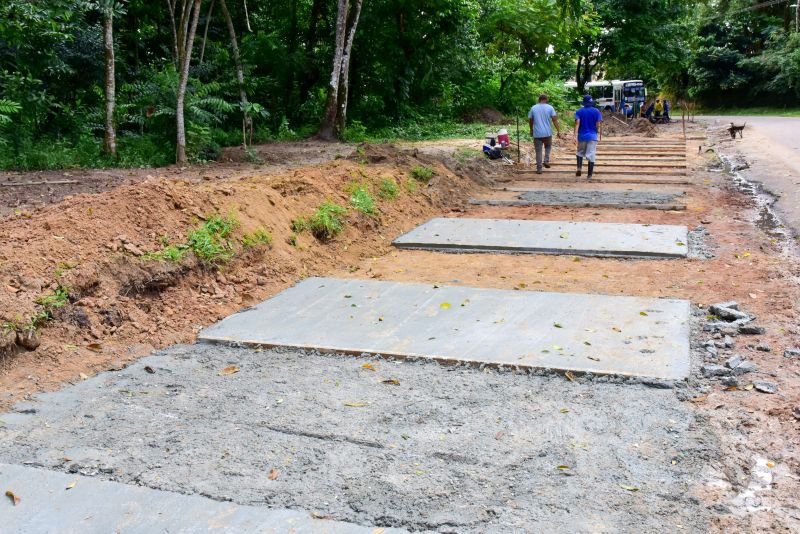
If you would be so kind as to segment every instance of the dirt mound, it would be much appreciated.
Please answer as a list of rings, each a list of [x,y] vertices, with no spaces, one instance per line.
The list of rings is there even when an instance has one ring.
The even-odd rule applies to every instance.
[[[456,176],[432,157],[407,154],[390,147],[365,147],[364,154],[379,162],[372,164],[343,159],[279,172],[262,172],[251,166],[229,178],[160,176],[95,195],[79,195],[33,212],[23,212],[0,221],[0,325],[7,325],[0,337],[1,389],[10,394],[0,400],[2,408],[29,391],[49,388],[91,369],[105,369],[131,360],[156,348],[192,340],[197,329],[242,308],[263,300],[302,277],[330,272],[333,268],[357,268],[363,259],[389,253],[391,239],[443,210],[463,208],[477,186],[468,179]],[[173,261],[151,257],[168,244],[187,243],[187,234],[215,214],[232,214],[241,226],[232,235],[235,257],[217,269],[199,261],[191,252]],[[331,242],[321,243],[308,232],[294,233],[291,221],[311,214],[326,200],[350,207],[349,182],[365,183],[374,198],[379,214],[370,217],[349,209],[344,231]],[[15,337],[14,327],[23,327],[37,315],[49,310],[50,318],[39,318],[38,349],[26,351]],[[272,245],[246,249],[244,238],[260,228],[272,235]],[[435,173],[428,182],[412,178],[412,169],[423,164]],[[382,188],[394,183],[394,198],[381,194]],[[48,298],[59,303],[50,310],[41,305]],[[45,358],[48,373],[39,372]]]
[[[656,125],[652,123],[646,118],[639,117],[635,118],[631,124],[631,131],[636,134],[646,137],[656,137],[658,133],[658,129]]]
[[[625,136],[654,137],[658,136],[658,128],[647,119],[639,117],[635,118],[631,121],[624,120],[620,114],[612,113],[607,111],[602,113],[604,118],[603,125],[603,135],[618,137]]]
[[[466,123],[504,124],[508,123],[509,119],[501,112],[491,107],[486,107],[471,111],[463,114],[461,118]]]

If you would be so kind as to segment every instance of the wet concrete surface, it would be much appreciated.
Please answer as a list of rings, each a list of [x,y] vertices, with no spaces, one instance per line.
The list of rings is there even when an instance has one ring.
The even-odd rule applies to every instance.
[[[671,210],[680,210],[685,209],[685,205],[679,199],[685,195],[681,192],[633,191],[610,191],[583,189],[542,189],[523,192],[512,199],[476,199],[471,201],[472,204],[505,205],[537,205],[583,207],[640,208]]]
[[[0,435],[0,461],[28,465],[241,504],[309,511],[314,517],[443,533],[513,532],[707,532],[713,511],[700,503],[705,470],[719,458],[718,445],[702,414],[679,400],[681,389],[658,389],[611,379],[514,373],[414,361],[401,362],[298,351],[256,350],[209,345],[176,346],[141,360],[121,371],[104,373],[16,408],[16,413],[3,414],[5,428]]]

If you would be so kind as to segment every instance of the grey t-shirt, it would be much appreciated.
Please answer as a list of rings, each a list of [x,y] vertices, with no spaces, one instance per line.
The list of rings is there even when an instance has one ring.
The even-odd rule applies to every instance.
[[[548,137],[552,136],[552,127],[551,118],[556,116],[556,110],[549,104],[538,103],[532,107],[527,117],[534,120],[534,130],[533,137],[536,138]]]

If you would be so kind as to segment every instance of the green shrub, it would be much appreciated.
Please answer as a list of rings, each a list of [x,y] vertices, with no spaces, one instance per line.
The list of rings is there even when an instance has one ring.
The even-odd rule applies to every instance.
[[[344,137],[346,141],[356,143],[361,143],[367,140],[367,129],[360,121],[354,120],[346,127]]]
[[[377,211],[374,200],[364,183],[355,187],[351,192],[350,203],[356,210],[366,215],[371,216],[377,215]]]
[[[257,228],[254,232],[244,235],[241,240],[242,247],[246,250],[253,249],[263,246],[270,246],[273,240],[272,235],[263,228]]]
[[[406,181],[405,186],[406,190],[410,193],[414,193],[418,190],[418,185],[416,181],[412,178],[408,178]]]
[[[324,203],[318,208],[316,212],[306,219],[302,218],[295,219],[292,224],[293,231],[297,233],[308,230],[318,239],[324,241],[332,239],[344,229],[344,222],[343,217],[347,212],[346,208],[329,201]]]
[[[435,174],[435,170],[428,167],[422,166],[415,166],[411,171],[411,175],[416,181],[427,183]]]
[[[238,220],[231,215],[223,217],[215,214],[199,227],[188,234],[188,247],[202,263],[215,264],[223,263],[231,259],[235,253],[230,238],[231,234],[239,225]]]
[[[391,200],[395,199],[399,196],[400,190],[396,181],[392,178],[387,177],[381,180],[379,192],[378,194],[380,198],[387,200]]]

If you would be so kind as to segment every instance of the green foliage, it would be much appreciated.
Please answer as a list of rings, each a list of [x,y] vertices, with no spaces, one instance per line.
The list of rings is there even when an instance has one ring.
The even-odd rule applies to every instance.
[[[411,171],[411,177],[420,182],[426,183],[430,181],[436,173],[434,169],[424,166],[415,166]]]
[[[398,197],[400,193],[400,189],[397,183],[394,179],[395,178],[387,177],[381,180],[378,193],[379,197],[385,200],[393,200]]]
[[[21,108],[20,104],[7,99],[0,99],[0,125],[10,123],[11,119],[10,115],[17,113]]]
[[[67,288],[59,284],[51,293],[35,300],[35,304],[39,307],[38,311],[32,316],[29,319],[28,325],[18,325],[28,329],[37,329],[45,323],[53,319],[55,311],[66,306],[69,302],[69,292]]]
[[[296,233],[300,233],[306,230],[310,231],[316,238],[322,241],[327,241],[332,239],[343,231],[345,223],[343,218],[347,213],[346,208],[329,201],[324,203],[318,208],[316,212],[307,218],[299,218],[292,222],[292,230]]]
[[[355,184],[350,190],[351,195],[350,202],[354,209],[366,215],[371,216],[377,215],[377,210],[374,199],[370,193],[366,184]]]
[[[360,121],[356,120],[350,122],[346,128],[344,137],[346,141],[354,143],[361,143],[367,141],[367,129]]]
[[[238,221],[233,215],[224,216],[214,215],[199,227],[188,234],[187,246],[201,262],[210,265],[216,265],[227,262],[234,256],[235,252],[230,238],[232,233],[239,225]]]
[[[256,249],[264,246],[268,246],[272,244],[273,238],[271,234],[267,230],[263,228],[258,228],[251,233],[247,233],[242,236],[241,241],[242,247],[246,250]]]

